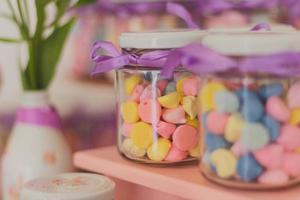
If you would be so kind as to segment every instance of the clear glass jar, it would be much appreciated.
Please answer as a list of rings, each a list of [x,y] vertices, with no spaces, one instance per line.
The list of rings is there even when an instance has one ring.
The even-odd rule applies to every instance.
[[[216,183],[231,187],[247,189],[275,189],[290,186],[300,182],[300,127],[300,105],[299,101],[300,87],[300,80],[293,73],[284,74],[281,68],[288,68],[292,70],[295,63],[300,67],[300,61],[289,62],[294,56],[282,58],[289,52],[300,52],[293,43],[299,42],[299,33],[281,33],[267,32],[259,33],[254,32],[239,34],[215,34],[204,39],[203,43],[227,57],[235,60],[240,70],[234,70],[202,76],[202,87],[199,93],[202,121],[201,132],[203,132],[200,168],[205,177]],[[246,58],[248,63],[252,63],[251,67],[255,66],[255,70],[244,72]],[[224,49],[223,45],[228,42],[232,44],[231,48]],[[261,44],[267,45],[270,41],[273,45],[263,49]],[[262,69],[268,67],[273,70]]]
[[[135,66],[133,65],[117,70],[116,75],[116,88],[118,95],[118,148],[120,153],[131,160],[145,163],[158,164],[165,164],[182,163],[196,160],[200,154],[199,145],[198,112],[197,101],[198,91],[201,83],[199,77],[182,69],[176,69],[171,78],[166,79],[161,77],[161,69],[153,66]],[[176,48],[197,40],[201,39],[202,32],[194,31],[183,31],[181,32],[145,33],[126,33],[121,36],[121,47],[128,53],[139,52],[142,54],[151,51],[164,50]]]

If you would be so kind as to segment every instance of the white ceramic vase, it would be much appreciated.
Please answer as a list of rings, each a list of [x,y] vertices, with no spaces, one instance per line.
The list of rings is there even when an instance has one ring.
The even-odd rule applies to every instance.
[[[73,171],[72,162],[71,151],[62,132],[58,115],[54,108],[50,105],[48,93],[44,91],[40,91],[36,92],[25,92],[22,98],[21,104],[17,112],[17,116],[15,124],[7,144],[7,146],[3,155],[2,168],[2,192],[3,200],[18,200],[22,185],[28,181],[42,176],[55,175],[59,173]]]

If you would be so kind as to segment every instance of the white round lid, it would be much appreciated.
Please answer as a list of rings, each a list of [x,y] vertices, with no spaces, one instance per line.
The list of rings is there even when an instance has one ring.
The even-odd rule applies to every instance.
[[[239,56],[258,55],[263,55],[284,52],[292,51],[296,52],[300,52],[300,33],[296,31],[276,31],[236,31],[212,32],[202,39],[202,44],[203,44],[225,55]]]
[[[186,45],[193,42],[198,42],[206,35],[206,31],[196,30],[182,29],[184,30],[168,30],[164,31],[142,32],[125,32],[119,37],[119,41],[121,48],[126,48],[147,49],[163,49],[178,48]]]
[[[209,28],[208,31],[210,33],[227,32],[246,32],[252,29],[256,24],[252,24],[250,25],[239,27],[222,28]],[[278,31],[282,32],[287,31],[297,31],[297,29],[291,25],[281,24],[275,23],[277,24],[269,24],[273,32],[274,31]]]
[[[21,200],[40,200],[42,199],[53,200],[111,200],[114,198],[115,183],[106,177],[104,176],[92,174],[82,173],[68,173],[62,174],[56,176],[41,178],[36,179],[26,183],[21,192]]]

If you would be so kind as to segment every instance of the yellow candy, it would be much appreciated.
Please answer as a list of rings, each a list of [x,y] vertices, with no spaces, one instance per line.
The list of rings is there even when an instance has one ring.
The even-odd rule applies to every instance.
[[[147,154],[148,156],[151,160],[156,161],[160,161],[164,160],[164,159],[167,155],[171,147],[171,142],[168,140],[163,138],[159,138],[157,142],[153,143],[149,149],[148,147]]]
[[[126,94],[131,94],[136,86],[142,81],[142,78],[140,76],[136,75],[133,75],[131,76],[127,79],[125,81],[125,91],[128,93]]]
[[[187,117],[187,122],[186,123],[191,126],[197,129],[199,125],[199,122],[197,118],[192,119],[189,117]]]
[[[215,108],[216,106],[214,101],[214,97],[215,93],[219,91],[226,90],[225,86],[219,83],[215,82],[210,82],[212,83],[208,83],[203,86],[200,92],[200,96],[201,106],[202,112],[204,113],[210,110]]]
[[[146,153],[146,149],[139,148],[133,144],[132,139],[128,138],[123,141],[123,145],[122,145],[125,152],[136,157],[143,157]]]
[[[245,124],[244,120],[240,114],[236,113],[234,114],[233,114],[229,117],[225,130],[225,136],[224,136],[227,141],[232,143],[238,141],[240,138],[241,133],[243,128]]]
[[[186,77],[184,77],[178,80],[176,84],[176,88],[177,92],[181,95],[183,95],[183,84],[185,80],[189,78],[187,75]]]
[[[134,101],[126,101],[121,104],[121,114],[123,118],[124,121],[128,123],[134,123],[138,121],[139,120],[138,109],[138,104]]]
[[[170,109],[178,107],[179,103],[181,99],[180,95],[176,92],[171,92],[173,93],[170,93],[164,96],[158,98],[158,101],[162,107]]]
[[[292,110],[290,119],[289,120],[289,124],[293,125],[297,125],[300,124],[300,108]]]
[[[153,136],[154,133],[153,132],[152,128],[149,124],[142,122],[138,122],[133,125],[131,131],[130,136],[132,140],[132,143],[139,148],[146,149],[152,144]]]
[[[296,153],[300,153],[300,148],[298,148],[297,150],[296,148]]]
[[[218,149],[211,153],[210,159],[213,165],[216,167],[217,175],[222,178],[229,178],[235,175],[237,164],[237,160],[233,153],[231,151],[224,149]]]
[[[200,144],[197,145],[197,146],[190,150],[189,149],[189,154],[191,157],[198,158],[200,157]]]
[[[182,104],[183,108],[185,111],[189,116],[192,120],[196,118],[197,114],[197,110],[196,97],[192,96],[185,96],[183,99]]]

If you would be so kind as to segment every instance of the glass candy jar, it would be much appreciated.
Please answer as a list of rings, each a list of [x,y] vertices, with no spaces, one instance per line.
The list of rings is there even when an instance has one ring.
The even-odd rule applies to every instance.
[[[198,112],[196,101],[200,84],[199,78],[195,75],[181,68],[176,69],[170,78],[166,79],[161,74],[161,68],[156,67],[150,63],[147,64],[126,66],[116,71],[116,87],[118,95],[118,148],[120,153],[131,160],[145,163],[162,164],[166,164],[181,163],[195,160],[199,155],[199,146]],[[181,47],[195,41],[200,41],[204,33],[200,31],[176,31],[174,32],[130,33],[124,33],[120,38],[120,44],[125,54],[146,55],[150,53],[158,54],[163,52],[168,54],[172,49]]]
[[[298,46],[300,39],[298,32],[277,32],[259,31],[261,32],[227,33],[219,33],[211,34],[203,39],[203,44],[227,58],[232,60],[233,66],[227,70],[205,75],[202,79],[202,88],[199,94],[201,103],[201,114],[203,122],[201,128],[203,132],[201,170],[205,177],[212,181],[225,186],[247,189],[270,189],[286,187],[300,182],[300,127],[300,95],[300,83],[299,79],[300,73],[300,50]]]

